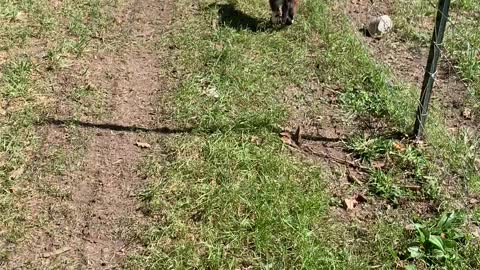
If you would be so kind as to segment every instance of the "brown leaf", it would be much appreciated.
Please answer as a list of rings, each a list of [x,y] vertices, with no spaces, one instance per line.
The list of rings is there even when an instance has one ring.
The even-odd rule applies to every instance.
[[[290,146],[296,147],[294,146],[296,146],[294,140],[293,142],[292,137],[290,133],[288,132],[282,132],[281,134],[280,132],[282,142]]]
[[[20,177],[24,172],[25,168],[23,166],[18,168],[17,169],[12,172],[11,171],[10,178],[12,180],[14,180]]]
[[[351,210],[355,208],[355,207],[358,203],[359,202],[354,199],[344,199],[344,206],[346,210]]]
[[[401,152],[403,152],[405,149],[405,145],[404,145],[400,142],[397,141],[393,143],[393,148],[398,151]]]
[[[250,140],[251,140],[252,143],[257,145],[261,145],[263,141],[262,139],[256,136],[252,136]]]
[[[151,148],[151,145],[147,143],[141,142],[136,142],[135,145],[141,148]]]
[[[386,163],[386,162],[381,160],[379,161],[373,161],[372,163],[372,167],[377,169],[381,169],[381,168],[385,167]]]
[[[405,226],[405,230],[410,231],[414,231],[415,229],[415,228],[414,224],[408,224]]]
[[[25,22],[27,19],[27,14],[24,12],[21,11],[17,13],[13,19],[14,21],[21,22]]]

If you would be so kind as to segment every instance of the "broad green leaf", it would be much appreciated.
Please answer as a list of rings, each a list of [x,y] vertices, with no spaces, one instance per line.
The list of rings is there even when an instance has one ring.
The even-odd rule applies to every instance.
[[[423,254],[418,246],[412,246],[414,247],[409,247],[408,250],[410,253],[410,258],[417,259],[423,257]]]
[[[454,232],[454,236],[451,238],[454,240],[460,239],[465,237],[465,234],[459,230],[455,230]]]
[[[436,235],[430,235],[428,239],[428,242],[432,244],[437,248],[443,251],[444,251],[444,247],[442,238],[440,236]]]
[[[448,239],[444,239],[443,238],[444,248],[449,249],[455,248],[456,246],[456,242],[452,240]]]
[[[420,244],[421,243],[425,243],[426,239],[425,235],[422,230],[423,228],[423,226],[419,224],[414,224],[415,230],[416,228],[418,235]]]
[[[444,226],[449,218],[449,214],[444,213],[441,217],[437,224],[437,227],[441,228],[444,227]]]
[[[417,270],[416,266],[414,265],[407,265],[405,268],[405,270]]]
[[[439,249],[434,249],[432,252],[433,256],[438,259],[441,259],[446,257],[446,256],[445,252]]]

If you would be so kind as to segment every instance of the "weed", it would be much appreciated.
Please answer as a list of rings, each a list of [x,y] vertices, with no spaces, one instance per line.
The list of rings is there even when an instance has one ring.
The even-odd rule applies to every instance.
[[[73,90],[71,94],[71,98],[75,101],[79,101],[87,97],[91,96],[95,94],[96,90],[92,85],[88,84],[83,86],[77,87]]]
[[[459,247],[465,240],[465,235],[460,228],[463,224],[464,220],[463,216],[455,212],[443,214],[437,222],[433,224],[425,224],[415,223],[416,238],[414,243],[408,248],[409,258],[412,259],[423,261],[428,265],[439,265],[454,266],[461,258],[459,252]]]
[[[414,178],[421,181],[428,172],[427,171],[428,165],[428,161],[424,154],[417,148],[411,145],[407,145],[404,149],[399,150],[401,151],[396,151],[392,153],[393,158],[396,159],[396,163],[400,170],[404,170],[408,172],[412,172]]]
[[[360,159],[369,163],[380,158],[380,157],[384,157],[392,151],[393,144],[392,140],[379,137],[368,137],[364,135],[357,135],[349,138],[346,144],[346,148],[351,151]]]
[[[366,75],[358,81],[354,81],[348,85],[340,97],[341,102],[349,109],[353,111],[360,116],[377,117],[383,116],[388,114],[388,110],[385,103],[386,97],[382,94],[385,94],[376,90],[381,89],[387,89],[389,92],[394,90],[387,84],[383,74],[379,73]]]
[[[398,199],[406,195],[406,191],[402,190],[402,189],[399,185],[395,183],[394,176],[392,172],[385,173],[380,170],[375,170],[370,174],[369,184],[371,191],[375,194],[385,198],[394,204],[398,204]]]

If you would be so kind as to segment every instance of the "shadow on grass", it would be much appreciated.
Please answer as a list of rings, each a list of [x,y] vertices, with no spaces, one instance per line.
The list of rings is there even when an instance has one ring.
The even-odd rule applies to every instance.
[[[270,21],[270,20],[259,19],[251,16],[239,10],[232,4],[211,4],[208,8],[218,8],[219,21],[220,25],[222,25],[238,30],[248,30],[254,32],[266,32],[271,31],[275,29]]]

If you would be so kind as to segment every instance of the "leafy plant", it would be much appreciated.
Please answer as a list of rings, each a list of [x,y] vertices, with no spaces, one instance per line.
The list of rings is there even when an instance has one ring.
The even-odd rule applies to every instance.
[[[459,259],[458,246],[465,238],[464,234],[460,229],[460,227],[464,221],[463,217],[453,212],[454,213],[447,213],[442,215],[438,222],[432,225],[415,223],[414,226],[416,233],[416,241],[408,248],[409,258],[412,259],[421,260],[430,265],[435,264],[448,265]]]
[[[388,153],[392,150],[392,142],[391,140],[379,137],[370,138],[363,135],[358,136],[353,136],[346,144],[347,149],[353,152],[357,157],[366,162],[370,162]]]
[[[416,148],[408,144],[403,151],[395,151],[393,155],[401,169],[411,172],[413,177],[414,177],[418,180],[422,180],[425,175],[428,166],[428,162],[422,152]]]
[[[386,173],[380,170],[374,170],[371,174],[369,183],[371,191],[376,194],[385,198],[392,202],[393,204],[397,204],[399,198],[405,195],[405,192],[395,183],[394,178],[392,172]]]

